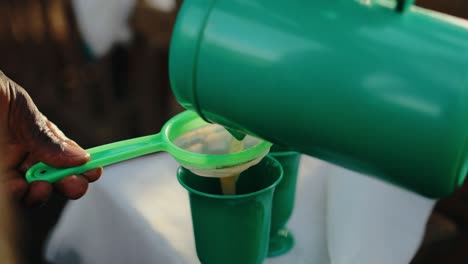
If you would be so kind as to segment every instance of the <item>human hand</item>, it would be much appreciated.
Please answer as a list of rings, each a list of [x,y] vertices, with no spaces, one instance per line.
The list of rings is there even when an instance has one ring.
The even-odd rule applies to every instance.
[[[0,183],[4,184],[7,192],[17,199],[22,199],[26,205],[31,206],[42,204],[47,201],[53,189],[70,199],[77,199],[84,195],[90,182],[96,181],[102,175],[102,167],[79,175],[68,176],[53,184],[43,181],[38,181],[28,184],[24,177],[25,172],[33,165],[40,161],[55,167],[71,167],[86,163],[90,158],[89,154],[73,141],[69,139],[50,121],[39,111],[26,91],[7,77],[0,70],[0,141],[3,145],[0,149]]]

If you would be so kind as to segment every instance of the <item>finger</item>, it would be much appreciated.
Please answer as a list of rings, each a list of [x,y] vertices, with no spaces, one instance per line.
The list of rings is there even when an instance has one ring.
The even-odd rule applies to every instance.
[[[83,196],[86,192],[88,187],[88,183],[87,179],[82,176],[75,175],[71,175],[64,178],[54,184],[54,186],[61,194],[70,199],[77,199]]]
[[[80,165],[90,160],[90,155],[84,150],[80,147],[68,141],[64,141],[59,144],[61,145],[53,144],[40,144],[33,150],[32,154],[38,158],[41,161],[51,166],[56,167],[71,167]]]
[[[43,117],[45,124],[42,129],[40,134],[35,134],[31,153],[41,161],[49,165],[56,167],[70,167],[77,166],[89,161],[90,155],[73,141],[67,138],[54,124]]]
[[[29,189],[24,199],[24,202],[26,206],[33,207],[43,204],[48,200],[51,194],[52,190],[52,185],[49,183],[45,181],[34,181],[36,182],[32,182],[29,186]]]
[[[86,172],[81,175],[86,178],[88,182],[93,182],[98,180],[102,174],[103,170],[103,168],[102,167]]]
[[[56,167],[71,167],[80,165],[89,161],[90,155],[81,148],[70,144],[64,141],[60,146],[54,145],[45,145],[37,147],[33,150],[32,154],[39,160],[51,166]]]
[[[50,130],[58,139],[67,143],[68,144],[72,145],[72,146],[81,148],[76,142],[68,138],[54,123],[48,120],[47,123],[47,125]]]
[[[25,174],[30,167],[39,162],[39,159],[36,157],[32,155],[28,155],[21,164],[19,164],[17,168],[21,173]]]
[[[5,190],[8,196],[13,198],[14,199],[18,200],[22,199],[28,189],[28,185],[26,181],[21,175],[18,171],[10,170],[4,173],[4,182]]]
[[[24,145],[20,144],[4,144],[0,149],[0,157],[2,157],[2,164],[3,168],[8,169],[14,169],[19,164],[26,158],[28,153],[27,152]]]
[[[30,152],[40,160],[51,166],[58,167],[70,167],[79,165],[89,161],[89,154],[75,143],[67,138],[63,133],[40,112],[26,91],[21,87],[13,82],[9,81],[9,90],[11,94],[11,101],[8,105],[7,127],[9,131],[14,131],[14,136],[16,141],[25,144]]]
[[[47,125],[49,128],[59,140],[64,141],[71,145],[76,147],[80,147],[77,143],[66,136],[53,122],[48,120],[47,123]]]

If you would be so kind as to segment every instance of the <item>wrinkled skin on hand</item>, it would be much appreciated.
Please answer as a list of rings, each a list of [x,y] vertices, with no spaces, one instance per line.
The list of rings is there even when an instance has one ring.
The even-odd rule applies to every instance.
[[[90,171],[80,175],[71,175],[53,184],[43,181],[38,181],[28,184],[24,177],[25,172],[33,165],[40,161],[55,167],[68,167],[80,165],[88,161],[91,157],[73,141],[69,139],[50,121],[39,111],[26,91],[8,78],[0,70],[0,145],[0,184],[5,185],[5,190],[13,197],[24,202],[27,206],[33,206],[45,203],[54,189],[69,199],[77,199],[84,195],[90,182],[96,181],[102,175],[102,168]]]

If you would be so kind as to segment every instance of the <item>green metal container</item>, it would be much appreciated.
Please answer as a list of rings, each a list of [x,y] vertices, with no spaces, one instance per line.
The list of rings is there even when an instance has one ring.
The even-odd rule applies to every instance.
[[[468,23],[463,20],[410,5],[409,1],[357,0],[298,0],[286,2],[281,0],[185,0],[177,19],[170,50],[170,75],[172,87],[177,99],[185,108],[195,110],[206,120],[255,135],[270,141],[348,168],[371,175],[430,197],[441,197],[450,194],[463,182],[467,169],[468,101]]]

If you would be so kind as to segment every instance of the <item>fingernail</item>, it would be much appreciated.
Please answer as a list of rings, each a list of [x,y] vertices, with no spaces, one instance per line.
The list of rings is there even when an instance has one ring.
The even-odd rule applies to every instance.
[[[94,170],[88,171],[82,174],[88,181],[89,182],[93,182],[99,179],[103,172],[103,167],[95,169]]]
[[[97,168],[83,173],[84,176],[88,176],[93,177],[100,175],[102,175],[103,169],[102,167],[98,168]]]
[[[68,157],[80,157],[89,159],[90,155],[90,154],[85,151],[85,150],[78,146],[72,145],[65,142],[63,144],[64,155]]]

